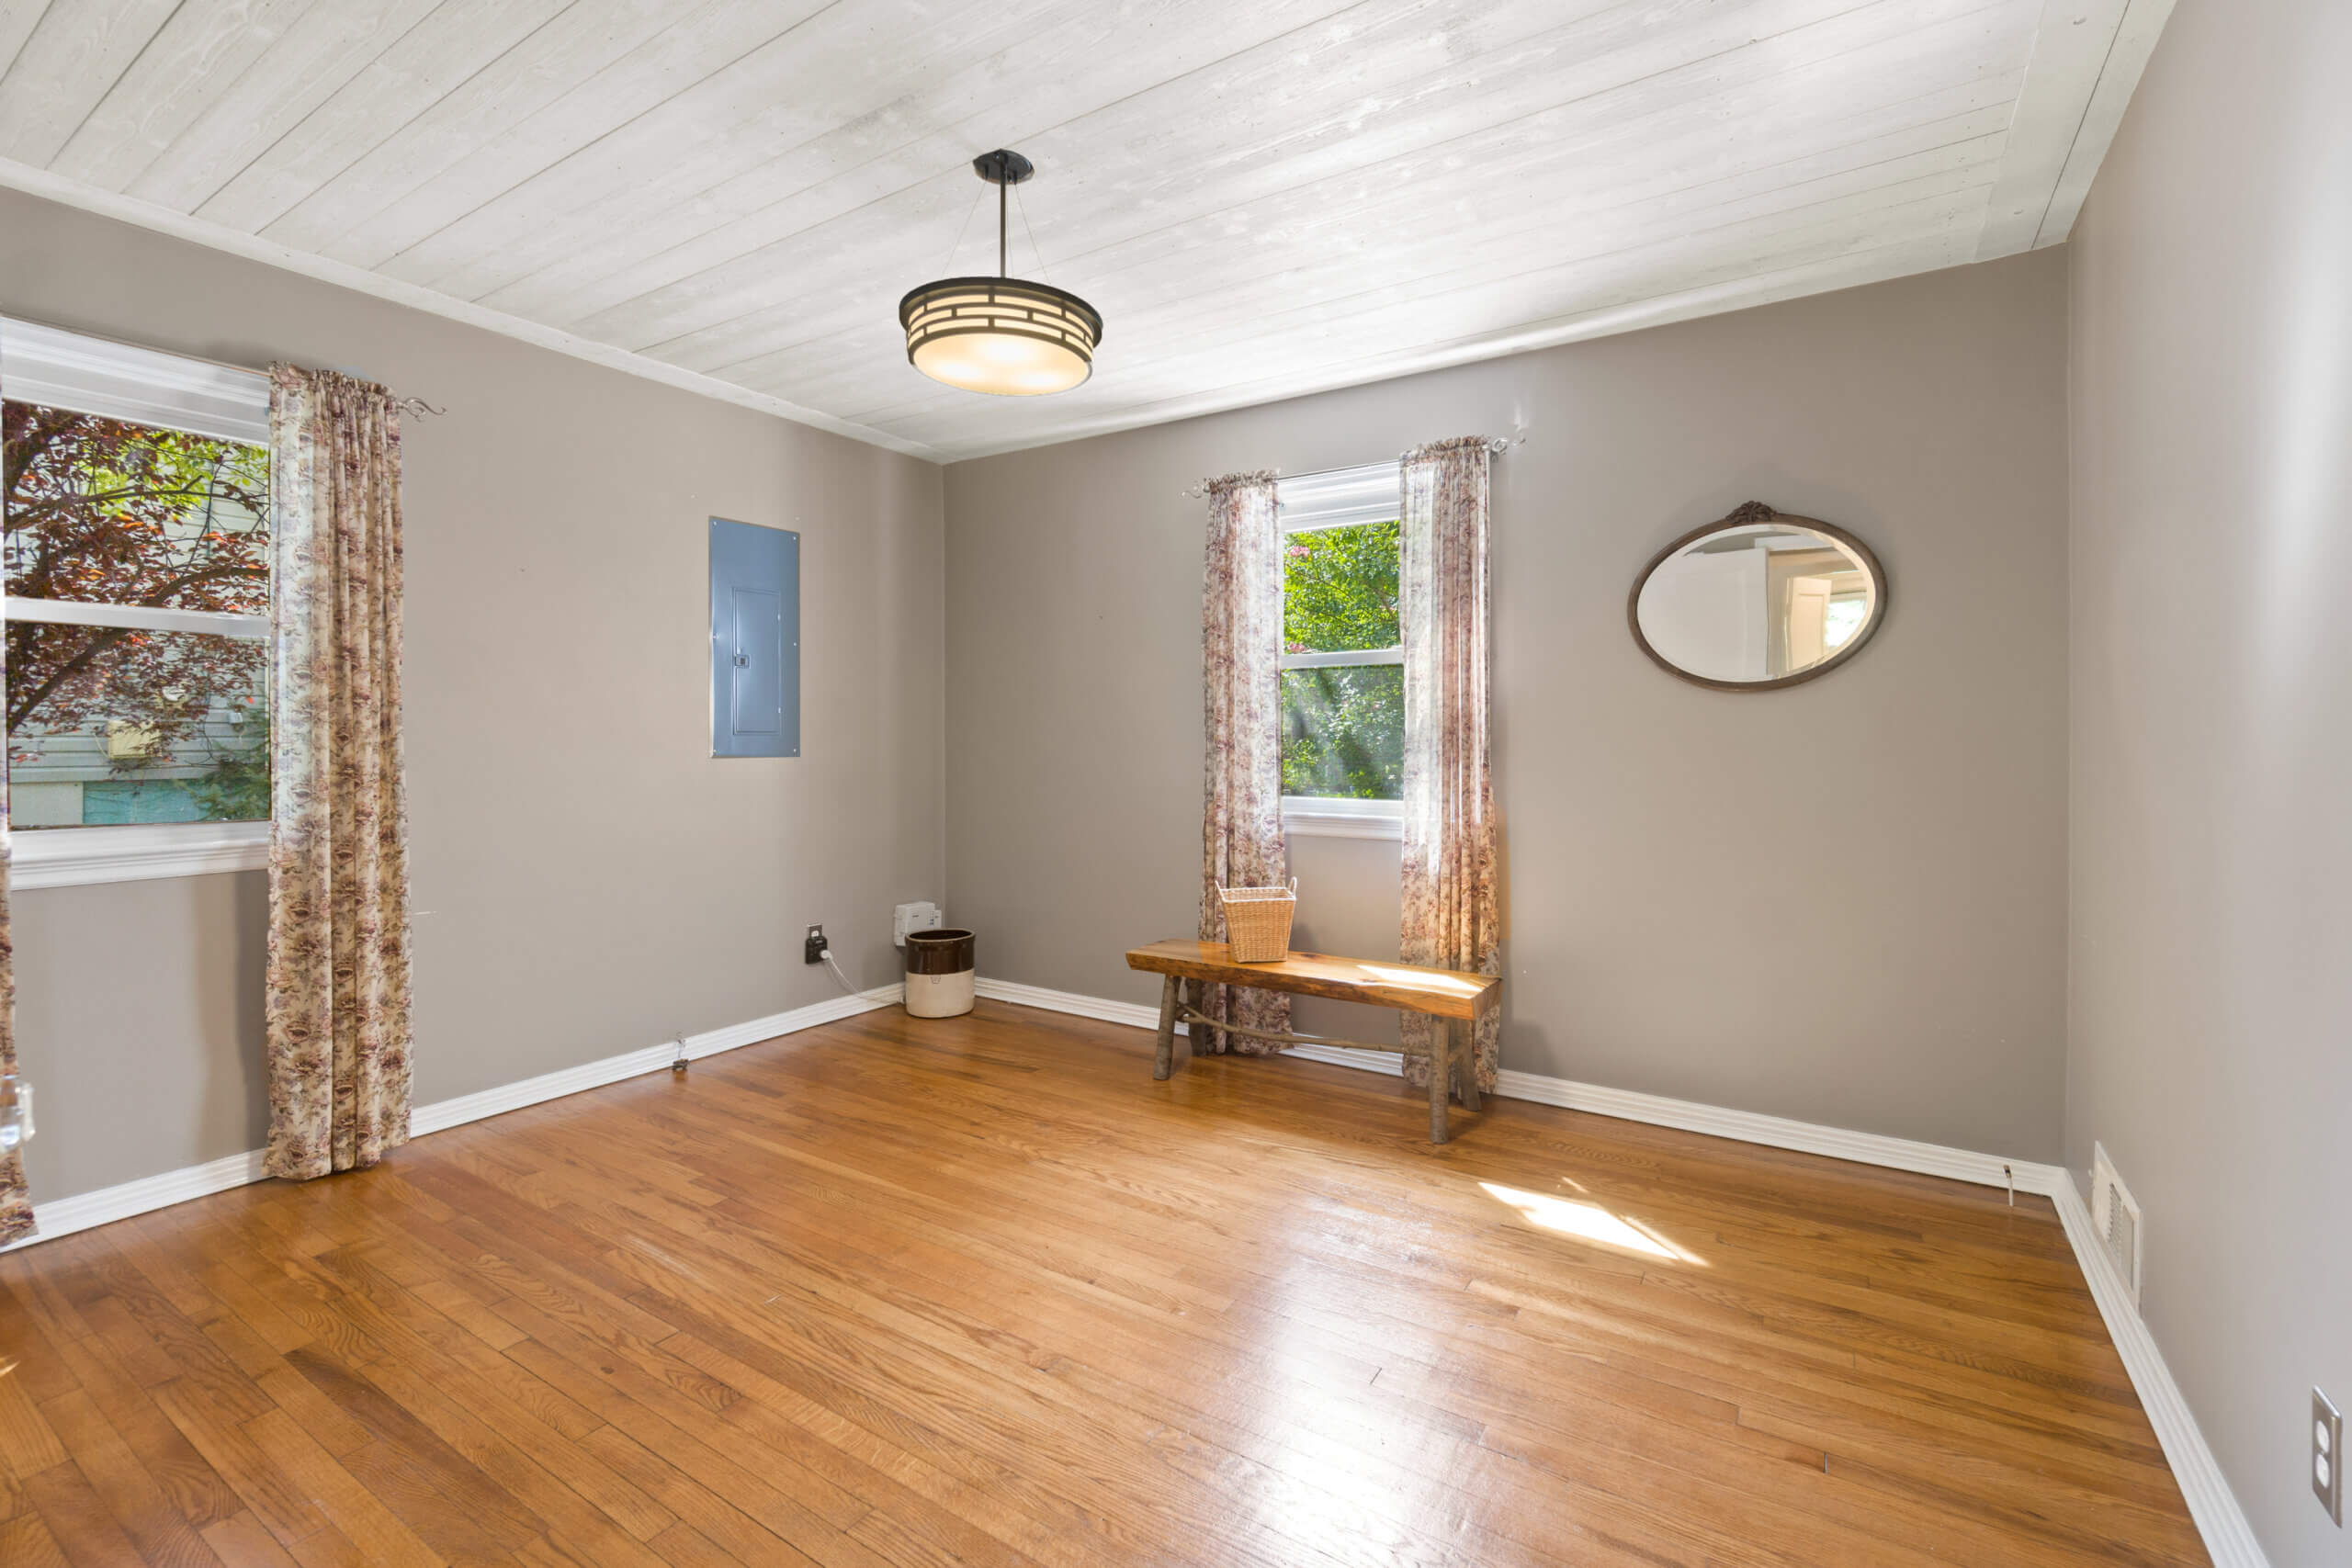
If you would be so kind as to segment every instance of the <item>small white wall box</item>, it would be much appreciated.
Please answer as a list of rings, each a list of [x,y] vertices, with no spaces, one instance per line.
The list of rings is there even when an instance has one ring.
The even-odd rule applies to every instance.
[[[975,938],[970,931],[945,929],[910,932],[906,941],[905,1011],[917,1018],[945,1018],[971,1012],[974,1004]]]
[[[894,911],[893,936],[894,944],[904,947],[910,931],[934,930],[942,926],[943,917],[939,906],[930,900],[896,905]]]

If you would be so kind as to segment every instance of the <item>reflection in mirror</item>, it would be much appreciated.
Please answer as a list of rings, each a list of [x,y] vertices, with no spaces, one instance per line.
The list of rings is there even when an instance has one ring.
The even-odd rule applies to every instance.
[[[1853,537],[1815,520],[1782,514],[1758,502],[1748,502],[1722,521],[1685,536],[1658,556],[1636,585],[1630,615],[1637,640],[1663,667],[1704,684],[1729,689],[1761,689],[1809,679],[1856,651],[1883,615],[1886,583],[1872,555]]]

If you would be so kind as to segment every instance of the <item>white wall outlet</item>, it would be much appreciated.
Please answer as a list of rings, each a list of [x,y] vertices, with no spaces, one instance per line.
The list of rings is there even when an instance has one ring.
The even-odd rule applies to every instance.
[[[942,925],[943,916],[938,905],[928,900],[898,905],[894,908],[893,941],[895,945],[904,946],[909,932],[937,929]]]
[[[2316,1387],[2312,1391],[2312,1490],[2339,1529],[2342,1525],[2342,1417],[2329,1399]]]

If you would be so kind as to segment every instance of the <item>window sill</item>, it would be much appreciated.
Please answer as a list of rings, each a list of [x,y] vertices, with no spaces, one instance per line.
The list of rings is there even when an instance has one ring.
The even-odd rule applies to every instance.
[[[1282,808],[1285,831],[1299,835],[1402,841],[1402,806],[1400,802],[1309,797],[1284,797]]]
[[[23,890],[266,869],[271,824],[265,822],[167,824],[17,830],[11,834],[10,888]]]

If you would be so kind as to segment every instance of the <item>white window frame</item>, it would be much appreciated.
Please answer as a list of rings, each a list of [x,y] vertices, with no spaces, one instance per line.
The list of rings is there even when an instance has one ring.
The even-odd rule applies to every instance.
[[[252,445],[269,444],[269,385],[262,374],[0,317],[0,396]],[[266,867],[272,823],[263,820],[29,829],[9,832],[12,887],[32,889],[261,869]],[[0,619],[198,633],[267,641],[272,634],[269,615],[20,599],[0,594]]]
[[[1286,536],[1396,519],[1401,516],[1401,482],[1398,464],[1392,462],[1318,472],[1277,481],[1280,529]],[[1284,795],[1282,803],[1285,831],[1309,836],[1402,840],[1403,801],[1363,798]],[[1282,655],[1283,670],[1353,666],[1402,665],[1402,646],[1385,649]]]

